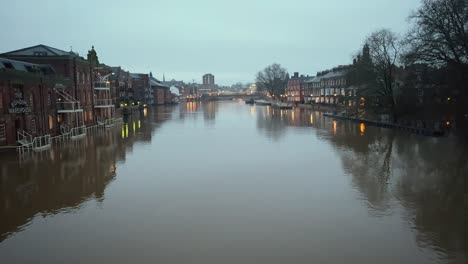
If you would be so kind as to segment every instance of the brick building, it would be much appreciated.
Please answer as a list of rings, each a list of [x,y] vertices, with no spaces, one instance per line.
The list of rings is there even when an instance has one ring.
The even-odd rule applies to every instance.
[[[306,84],[305,88],[307,97],[306,101],[325,104],[345,104],[350,106],[355,104],[356,88],[348,84],[347,75],[350,65],[346,65],[344,66],[339,66],[329,70],[318,72],[316,77],[310,78],[305,82]]]
[[[60,80],[55,74],[54,70],[49,65],[41,65],[18,61],[8,59],[0,58],[0,146],[5,145],[16,145],[18,137],[18,133],[25,133],[33,137],[37,137],[45,135],[56,135],[58,131],[55,100],[55,94],[53,90],[56,82]]]
[[[150,75],[148,74],[136,73],[130,73],[132,84],[133,89],[134,93],[134,97],[135,103],[150,105],[154,104],[154,98],[153,91],[150,86]]]
[[[150,79],[151,87],[153,90],[154,94],[154,105],[163,105],[172,102],[172,96],[169,87],[163,84],[158,80],[155,78],[151,76]]]
[[[300,77],[298,72],[295,72],[293,76],[292,75],[288,81],[288,83],[286,89],[286,95],[288,99],[288,101],[295,102],[304,102],[305,94],[305,89],[306,81],[311,77],[302,75]]]
[[[54,88],[57,100],[56,104],[57,108],[58,121],[61,127],[67,129],[84,125],[91,125],[95,124],[95,119],[93,101],[93,75],[90,63],[85,59],[72,51],[68,52],[41,44],[1,54],[0,57],[40,64],[46,64],[51,66],[57,75],[63,77],[63,83],[56,83]]]

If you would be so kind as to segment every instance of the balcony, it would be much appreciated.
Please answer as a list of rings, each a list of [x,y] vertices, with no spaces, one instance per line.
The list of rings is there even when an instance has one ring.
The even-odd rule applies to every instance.
[[[56,102],[57,112],[58,113],[74,113],[83,112],[83,110],[81,107],[80,103],[78,102],[60,101],[60,100]]]
[[[95,82],[94,85],[94,89],[97,90],[110,90],[110,82]]]
[[[112,99],[95,99],[94,102],[94,107],[97,108],[110,108],[114,107],[114,105],[112,101]]]
[[[77,100],[72,96],[64,91],[56,89],[55,90],[55,91],[58,96],[58,98],[56,102],[57,113],[72,113],[83,112],[83,110],[79,101]]]

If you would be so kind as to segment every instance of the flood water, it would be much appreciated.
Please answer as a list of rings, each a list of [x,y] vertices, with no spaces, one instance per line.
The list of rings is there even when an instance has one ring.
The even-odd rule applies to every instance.
[[[184,103],[177,106],[164,107],[134,115],[124,126],[98,132],[81,141],[69,143],[46,152],[20,158],[14,153],[0,153],[0,263],[290,263],[468,263],[468,230],[467,145],[448,138],[430,138],[324,118],[321,113],[302,109],[280,111],[263,106],[250,106],[240,102],[211,102],[207,103]]]

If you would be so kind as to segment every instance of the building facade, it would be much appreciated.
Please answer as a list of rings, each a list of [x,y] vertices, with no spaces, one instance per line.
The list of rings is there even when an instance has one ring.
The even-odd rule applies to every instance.
[[[213,74],[209,73],[204,75],[203,75],[202,79],[203,79],[202,85],[198,90],[200,95],[207,94],[211,93],[216,91],[215,77]]]
[[[45,65],[41,65],[1,58],[0,59],[0,146],[9,145],[16,145],[19,134],[29,135],[32,137],[38,137],[46,135],[56,135],[58,130],[55,95],[53,90],[55,83],[58,79],[52,67]]]
[[[62,83],[56,83],[54,90],[56,94],[57,119],[62,129],[67,130],[73,127],[79,127],[85,125],[91,125],[96,124],[93,101],[94,91],[93,82],[94,72],[89,62],[78,54],[71,51],[69,52],[43,45],[38,45],[0,54],[0,57],[33,63],[50,65],[58,76],[62,77]]]
[[[305,99],[304,100],[306,93],[305,94],[306,81],[311,77],[302,75],[300,77],[298,72],[295,72],[294,75],[289,78],[288,83],[286,88],[286,92],[287,100],[291,102],[298,102],[303,103]]]

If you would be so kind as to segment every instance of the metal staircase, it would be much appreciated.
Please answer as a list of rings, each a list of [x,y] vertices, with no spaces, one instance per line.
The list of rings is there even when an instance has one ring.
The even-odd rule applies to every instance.
[[[62,90],[55,89],[56,94],[60,96],[58,101],[56,102],[57,106],[57,112],[60,113],[82,112],[83,110],[79,101],[74,98],[74,97]],[[63,102],[62,100],[63,97]]]

